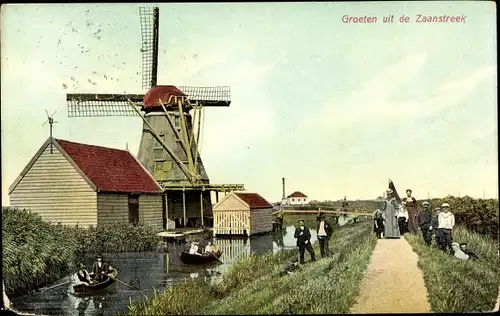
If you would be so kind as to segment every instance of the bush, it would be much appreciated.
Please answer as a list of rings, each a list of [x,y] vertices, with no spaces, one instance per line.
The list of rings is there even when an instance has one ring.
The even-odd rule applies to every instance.
[[[76,257],[77,243],[67,228],[61,225],[52,225],[42,220],[41,216],[26,210],[4,208],[2,212],[3,274],[7,294],[15,295],[32,290],[67,275],[73,268]]]
[[[498,243],[479,234],[470,231],[463,227],[457,227],[453,233],[453,239],[459,243],[466,242],[471,249],[481,258],[476,261],[468,260],[464,261],[444,253],[433,245],[429,247],[425,245],[421,236],[407,234],[405,237],[419,256],[419,266],[423,270],[425,283],[427,288],[432,311],[441,313],[448,312],[478,312],[491,311],[495,304],[497,298],[500,281],[499,268]]]
[[[445,202],[449,204],[451,212],[455,214],[455,220],[457,225],[461,225],[471,231],[497,239],[499,235],[499,201],[496,199],[474,199],[468,196],[458,197],[448,196],[448,197],[437,199],[432,199],[429,201],[432,208],[440,206]],[[419,201],[419,205],[424,201]]]

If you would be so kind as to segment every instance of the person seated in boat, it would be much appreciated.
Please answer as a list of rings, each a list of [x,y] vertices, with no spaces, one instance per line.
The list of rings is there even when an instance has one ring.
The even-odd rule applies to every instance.
[[[84,264],[80,263],[79,266],[79,270],[75,273],[74,277],[75,281],[75,285],[78,285],[83,284],[87,286],[96,282],[91,278],[89,273],[85,268]]]
[[[199,250],[198,244],[200,243],[197,242],[193,242],[192,241],[191,246],[189,250],[189,254],[199,254],[198,250]]]
[[[213,253],[213,246],[211,242],[212,241],[208,241],[208,242],[204,250],[204,253]]]
[[[106,280],[107,279],[107,275],[116,271],[117,270],[107,263],[103,261],[102,254],[101,256],[100,254],[96,256],[96,261],[93,265],[92,274],[97,282],[102,282]]]

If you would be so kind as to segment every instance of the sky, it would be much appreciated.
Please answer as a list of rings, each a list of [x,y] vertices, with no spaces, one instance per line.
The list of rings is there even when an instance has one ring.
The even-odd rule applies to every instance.
[[[391,177],[400,192],[410,187],[417,198],[442,197],[447,195],[498,198],[496,14],[494,2],[447,2],[244,3],[160,4],[159,68],[158,84],[205,86],[229,85],[231,89],[231,107],[204,109],[203,130],[200,146],[202,159],[212,184],[244,184],[247,191],[258,193],[271,202],[280,201],[282,193],[281,178],[286,177],[286,195],[299,190],[313,200],[372,199],[382,195]],[[143,121],[138,117],[68,118],[65,93],[145,93],[141,86],[141,40],[138,4],[89,4],[58,4],[3,5],[1,13],[1,109],[2,205],[8,205],[8,189],[49,135],[46,112],[55,113],[54,137],[82,143],[125,149],[137,154]],[[416,23],[417,14],[465,16],[464,23]],[[360,17],[377,16],[377,23],[342,23],[342,16]],[[394,23],[382,23],[382,17],[394,14]],[[402,14],[411,18],[410,23],[398,23]]]

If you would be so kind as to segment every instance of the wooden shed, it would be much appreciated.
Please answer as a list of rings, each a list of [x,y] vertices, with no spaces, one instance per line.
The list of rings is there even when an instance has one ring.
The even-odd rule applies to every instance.
[[[165,225],[164,211],[165,205],[161,187],[132,154],[127,151],[49,138],[34,156],[9,189],[11,207],[27,208],[41,215],[44,220],[61,223],[65,225],[78,225],[82,227],[94,226],[101,224],[121,222],[134,224],[139,223],[148,224],[160,228]]]
[[[273,228],[273,219],[272,215],[273,209],[272,205],[257,193],[244,193],[232,192],[224,197],[217,203],[213,207],[214,225],[213,229],[214,235],[251,235],[272,232]]]

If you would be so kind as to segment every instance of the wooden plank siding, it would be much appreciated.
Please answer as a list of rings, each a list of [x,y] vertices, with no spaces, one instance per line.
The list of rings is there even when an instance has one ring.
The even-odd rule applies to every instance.
[[[213,233],[216,235],[243,235],[246,231],[246,234],[250,234],[250,211],[247,205],[243,203],[233,195],[229,195],[216,205],[213,210],[214,218]]]
[[[97,199],[98,213],[98,224],[110,224],[118,222],[125,223],[129,223],[129,194],[107,194],[99,193]],[[161,195],[139,195],[139,223],[154,226],[161,229],[163,225],[162,203],[162,199]]]
[[[250,234],[254,234],[271,232],[273,229],[273,217],[272,213],[273,211],[272,207],[267,209],[252,209],[250,213]]]
[[[162,204],[163,200],[161,195],[140,195],[139,198],[139,213],[140,223],[153,226],[159,229],[163,229],[163,209]]]
[[[107,194],[99,193],[97,197],[97,220],[99,225],[113,224],[118,222],[125,223],[129,223],[128,198],[128,194]]]
[[[60,222],[65,225],[78,225],[84,227],[97,224],[97,195],[96,193],[55,146],[53,146],[53,154],[50,153],[50,146],[48,146],[10,194],[10,206],[15,207],[30,209],[34,212],[40,214],[44,220],[52,222]]]

